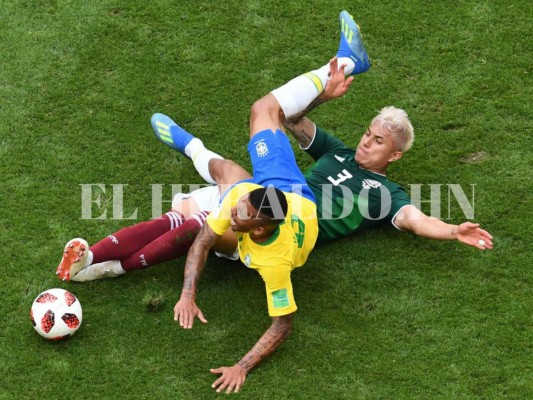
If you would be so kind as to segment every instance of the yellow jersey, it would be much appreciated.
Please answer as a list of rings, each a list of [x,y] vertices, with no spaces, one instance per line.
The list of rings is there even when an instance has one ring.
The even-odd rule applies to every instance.
[[[267,241],[260,243],[254,242],[248,233],[237,232],[239,257],[247,267],[257,270],[261,276],[265,284],[269,315],[273,317],[286,315],[298,310],[294,298],[291,277],[292,270],[303,265],[314,246],[318,235],[318,226],[316,210],[316,204],[309,199],[293,193],[283,192],[287,198],[288,208],[285,220],[279,224],[273,234]],[[230,228],[231,210],[238,202],[242,196],[262,186],[253,183],[243,182],[232,187],[225,195],[221,202],[220,206],[211,212],[206,221],[210,227],[216,234],[221,235]]]

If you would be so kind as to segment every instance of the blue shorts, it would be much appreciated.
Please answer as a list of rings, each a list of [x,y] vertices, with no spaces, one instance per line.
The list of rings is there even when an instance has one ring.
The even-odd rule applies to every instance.
[[[304,176],[298,167],[296,161],[289,139],[286,134],[279,130],[274,131],[270,130],[263,130],[255,135],[250,141],[248,145],[248,151],[250,155],[253,169],[253,178],[247,181],[255,183],[264,186],[273,186],[285,192],[289,192],[298,194],[316,203],[316,198],[308,186]]]

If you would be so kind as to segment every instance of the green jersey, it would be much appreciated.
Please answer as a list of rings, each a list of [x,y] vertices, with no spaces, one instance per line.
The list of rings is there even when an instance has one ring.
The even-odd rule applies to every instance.
[[[349,148],[341,141],[317,127],[313,142],[305,151],[317,161],[305,173],[306,181],[316,197],[319,229],[318,242],[323,242],[347,236],[355,232],[384,223],[391,223],[394,217],[402,207],[411,203],[408,195],[402,187],[388,180],[384,175],[369,171],[359,167],[355,160],[355,150]]]

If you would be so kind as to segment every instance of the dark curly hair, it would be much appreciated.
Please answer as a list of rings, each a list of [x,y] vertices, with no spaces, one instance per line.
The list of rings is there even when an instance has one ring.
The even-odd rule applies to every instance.
[[[256,189],[249,193],[249,202],[258,212],[257,218],[258,217],[271,224],[278,224],[284,220],[286,216],[288,208],[287,200],[283,192],[275,187],[270,186]]]

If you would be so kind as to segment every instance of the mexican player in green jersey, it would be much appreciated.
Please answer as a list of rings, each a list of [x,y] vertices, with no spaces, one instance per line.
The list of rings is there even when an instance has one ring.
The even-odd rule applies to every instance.
[[[287,120],[284,124],[297,140],[301,148],[317,161],[304,175],[317,200],[319,223],[319,232],[318,243],[324,242],[350,235],[361,230],[385,223],[389,223],[401,230],[410,231],[420,236],[441,240],[457,240],[465,244],[484,250],[493,248],[492,237],[488,232],[480,228],[479,224],[466,221],[459,225],[449,224],[437,218],[428,216],[412,204],[404,189],[386,178],[387,169],[390,164],[400,159],[412,146],[414,139],[413,127],[405,111],[394,107],[385,107],[374,118],[360,139],[355,149],[351,148],[316,125],[305,115],[321,103],[343,95],[347,91],[353,80],[352,76],[345,78],[343,64],[337,69],[332,67],[328,82],[323,92],[303,111]]]
[[[401,208],[410,204],[410,199],[402,187],[390,181],[382,174],[361,168],[355,160],[355,152],[338,139],[318,127],[311,145],[306,150],[317,162],[305,173],[306,181],[317,199],[318,211],[320,218],[319,242],[325,242],[349,235],[360,230],[372,227],[385,222],[391,221]]]

